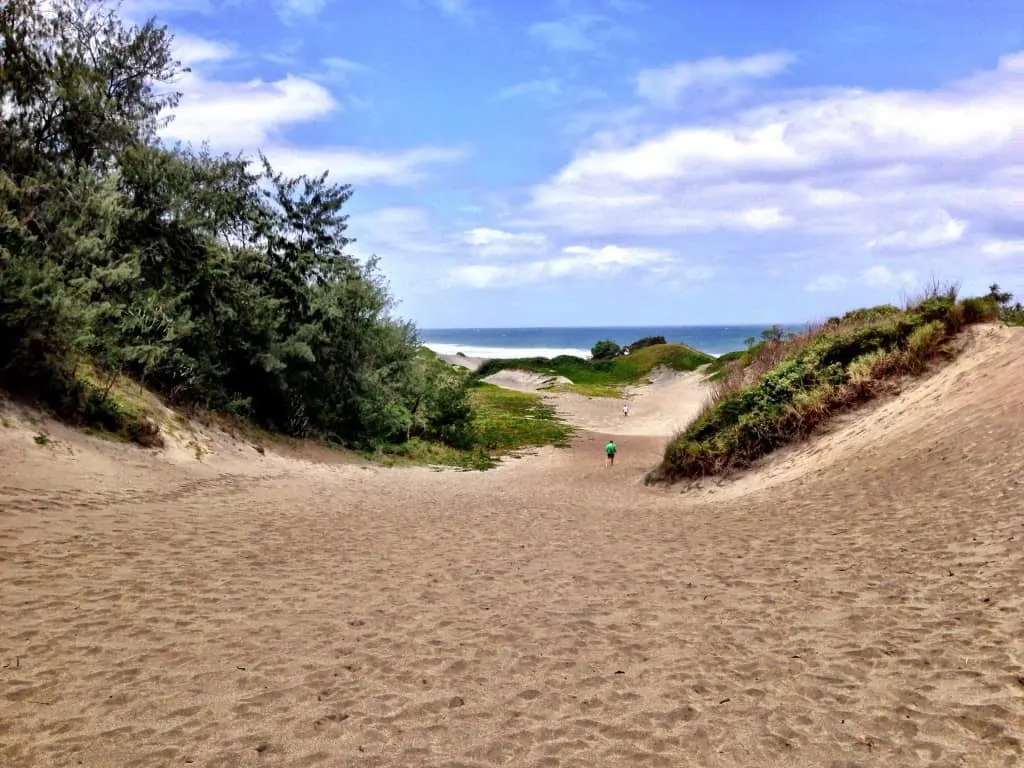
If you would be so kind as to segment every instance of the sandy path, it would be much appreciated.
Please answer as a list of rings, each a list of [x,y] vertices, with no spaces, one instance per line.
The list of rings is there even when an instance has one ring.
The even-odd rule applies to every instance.
[[[1024,450],[1024,336],[1017,331],[982,340],[952,367],[867,417],[886,427],[872,442],[854,438],[856,420],[831,437],[827,474],[813,471],[823,456],[804,453],[765,489],[752,483],[700,495],[642,488],[641,477],[663,447],[663,439],[624,435],[620,463],[610,471],[599,460],[604,434],[585,434],[571,450],[548,450],[484,474],[316,465],[254,454],[183,465],[57,431],[58,444],[40,448],[25,431],[0,428],[0,766],[877,766],[1012,766],[1024,763],[1024,521]]]
[[[606,434],[660,437],[667,437],[676,433],[692,420],[704,404],[708,396],[708,389],[701,372],[683,373],[663,369],[654,372],[650,384],[625,387],[622,398],[591,397],[571,392],[548,391],[547,387],[552,381],[551,377],[515,370],[505,370],[486,378],[486,382],[514,390],[537,393],[568,421],[584,430]],[[624,417],[622,407],[626,401],[630,406],[629,415]]]

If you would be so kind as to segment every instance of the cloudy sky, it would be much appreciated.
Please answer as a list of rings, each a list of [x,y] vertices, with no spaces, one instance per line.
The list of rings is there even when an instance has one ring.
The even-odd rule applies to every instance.
[[[1024,4],[1018,0],[720,0],[704,3],[651,0],[124,0],[123,11],[136,19],[152,15],[171,26],[179,58],[193,70],[178,83],[184,97],[165,136],[228,150],[263,151],[287,173],[329,173],[357,190],[349,209],[357,255],[378,254],[403,314],[424,327],[756,323],[815,320],[850,307],[898,299],[934,275],[981,293],[992,280],[1024,295]]]

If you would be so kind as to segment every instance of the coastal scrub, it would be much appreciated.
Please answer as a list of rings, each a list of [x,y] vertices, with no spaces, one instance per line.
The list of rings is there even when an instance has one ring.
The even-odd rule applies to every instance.
[[[560,376],[570,380],[572,384],[563,386],[576,392],[594,397],[618,397],[624,386],[644,382],[647,376],[656,368],[665,367],[678,371],[693,371],[714,361],[713,357],[683,344],[657,344],[643,347],[629,354],[607,359],[595,359],[587,360],[573,356],[559,356],[551,359],[539,357],[533,358],[496,359],[485,362],[475,374],[476,379],[483,379],[502,370],[517,369],[552,377]]]
[[[693,422],[668,443],[662,462],[647,478],[653,482],[693,479],[746,467],[781,446],[803,439],[831,415],[892,390],[899,377],[922,374],[934,360],[954,355],[952,340],[966,324],[993,321],[999,316],[999,305],[988,296],[957,301],[957,288],[935,288],[903,309],[887,305],[853,311],[796,335],[767,340],[719,365],[709,403]]]

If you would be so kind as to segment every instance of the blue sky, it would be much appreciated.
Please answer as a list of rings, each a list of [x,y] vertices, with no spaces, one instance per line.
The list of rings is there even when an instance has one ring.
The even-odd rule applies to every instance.
[[[264,153],[286,173],[321,172],[355,186],[350,225],[356,255],[378,254],[402,313],[424,327],[758,323],[820,319],[852,306],[898,300],[933,276],[961,281],[968,292],[982,292],[992,280],[1024,296],[1024,4],[1016,0],[872,0],[685,3],[656,0],[125,0],[123,10],[135,20],[154,14],[175,32],[177,53],[193,69],[177,84],[184,96],[165,138],[210,143],[213,149]]]

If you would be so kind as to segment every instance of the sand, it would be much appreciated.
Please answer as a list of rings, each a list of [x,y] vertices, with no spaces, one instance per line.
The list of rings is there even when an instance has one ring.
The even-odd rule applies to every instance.
[[[465,355],[451,354],[439,354],[438,357],[447,363],[465,368],[471,371],[476,371],[486,362],[486,358],[474,357],[470,357]]]
[[[615,469],[603,466],[600,447],[610,432],[583,432],[572,449],[546,449],[483,474],[314,463],[213,439],[201,464],[180,451],[159,454],[103,443],[51,425],[53,442],[40,447],[15,414],[0,439],[0,766],[1011,766],[1024,764],[1024,449],[1024,333],[993,329],[978,336],[958,361],[887,403],[848,419],[831,433],[730,484],[691,492],[643,487],[642,474],[658,460],[664,437],[622,433]],[[654,388],[633,394],[637,421],[658,396]],[[600,422],[627,431],[637,422],[619,415]]]

